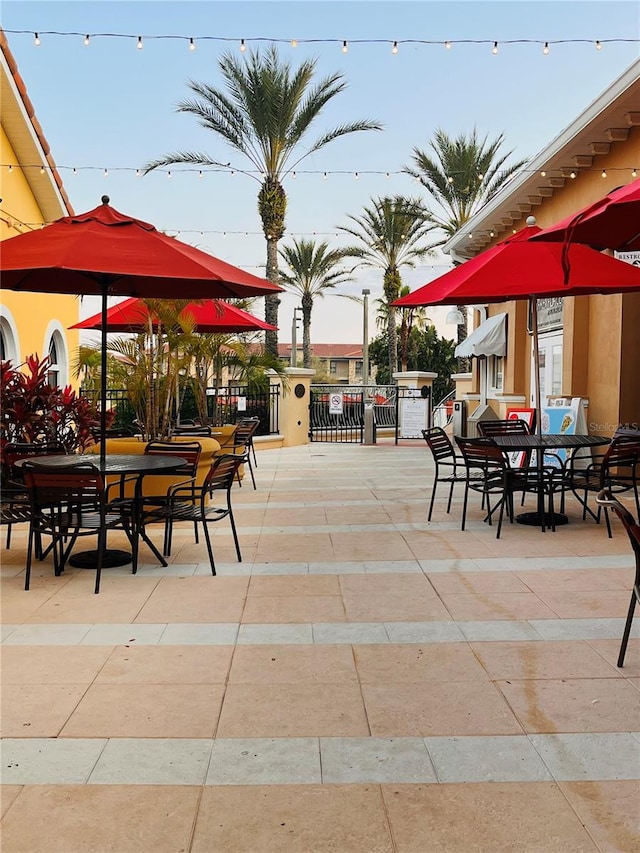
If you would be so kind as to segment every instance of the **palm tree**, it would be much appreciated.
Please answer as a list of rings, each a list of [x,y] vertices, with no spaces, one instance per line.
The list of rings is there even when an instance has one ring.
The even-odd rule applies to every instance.
[[[486,136],[480,141],[475,127],[468,136],[463,133],[454,139],[441,129],[437,129],[432,140],[428,143],[429,153],[416,147],[413,150],[413,165],[402,170],[416,179],[427,191],[437,206],[435,210],[427,205],[428,215],[438,228],[442,230],[443,236],[433,246],[441,246],[461,228],[480,208],[484,206],[527,160],[522,160],[505,167],[505,163],[514,152],[499,153],[506,139],[502,133],[490,142]],[[457,306],[466,321],[458,327],[458,344],[467,337],[466,306]]]
[[[368,120],[351,121],[323,133],[301,153],[300,144],[328,102],[347,88],[341,73],[332,74],[313,83],[317,60],[304,60],[296,70],[280,57],[276,47],[272,45],[263,53],[259,50],[250,52],[241,59],[230,53],[222,54],[218,64],[226,89],[192,81],[187,84],[195,97],[178,102],[177,111],[194,115],[202,127],[211,130],[248,161],[256,172],[243,172],[259,182],[258,208],[267,245],[266,278],[278,284],[278,242],[284,234],[287,199],[282,181],[301,161],[337,138],[358,131],[383,129],[379,123]],[[181,163],[205,166],[227,167],[231,165],[201,152],[181,151],[150,162],[143,167],[145,173],[162,166]],[[277,326],[279,300],[276,293],[265,296],[265,320]],[[277,332],[266,332],[266,348],[277,357]]]
[[[431,223],[421,202],[417,199],[397,195],[372,199],[371,207],[365,207],[362,216],[349,216],[355,226],[341,226],[340,230],[356,239],[359,243],[344,250],[345,255],[359,259],[363,265],[379,267],[384,270],[383,289],[386,305],[390,376],[397,370],[397,344],[396,311],[392,303],[399,297],[402,284],[400,270],[402,266],[415,267],[415,261],[430,254],[432,247],[421,242],[435,226]]]
[[[280,257],[289,266],[289,271],[280,273],[281,282],[290,290],[299,293],[301,297],[303,328],[303,366],[311,369],[311,340],[310,335],[311,317],[314,299],[325,295],[325,291],[352,280],[351,276],[353,269],[346,270],[338,267],[347,254],[343,249],[330,249],[327,241],[317,244],[314,240],[298,239],[294,238],[293,245],[283,247],[280,251]]]

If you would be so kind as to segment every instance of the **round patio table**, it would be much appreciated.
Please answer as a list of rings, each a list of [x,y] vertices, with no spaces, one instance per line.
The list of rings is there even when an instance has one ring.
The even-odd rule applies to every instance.
[[[45,467],[66,467],[73,464],[86,463],[94,465],[105,476],[119,476],[122,482],[128,475],[137,475],[136,496],[140,493],[141,482],[144,476],[158,474],[167,475],[187,464],[184,458],[169,454],[107,454],[102,463],[99,454],[80,454],[56,455],[37,457],[37,465]],[[105,549],[102,568],[112,568],[126,565],[131,562],[132,556],[130,552],[118,549]],[[97,550],[88,550],[71,556],[68,563],[77,568],[96,569]],[[167,562],[143,530],[139,532],[141,537],[163,566],[167,566]],[[20,467],[25,461],[34,462],[33,458],[16,461],[16,467]]]

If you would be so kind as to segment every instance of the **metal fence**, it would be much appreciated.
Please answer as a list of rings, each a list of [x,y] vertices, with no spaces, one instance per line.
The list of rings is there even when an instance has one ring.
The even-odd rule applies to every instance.
[[[207,389],[207,421],[221,424],[234,423],[239,419],[246,417],[259,417],[260,423],[256,435],[278,434],[279,430],[280,385],[274,384],[262,393],[250,392],[246,386],[233,386],[217,389],[211,388]],[[135,412],[125,389],[107,389],[107,407],[114,412],[113,429],[135,428]],[[196,418],[198,414],[192,394],[186,392],[181,400],[179,420],[183,422]],[[99,392],[82,390],[81,395],[90,399],[97,405],[99,401]]]
[[[309,435],[311,441],[362,443],[364,431],[364,414],[365,404],[373,407],[376,426],[395,428],[397,409],[397,386],[379,386],[311,385]]]

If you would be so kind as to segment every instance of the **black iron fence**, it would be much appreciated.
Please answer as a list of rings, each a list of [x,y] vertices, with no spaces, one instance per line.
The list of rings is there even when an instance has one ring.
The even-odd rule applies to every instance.
[[[207,389],[207,422],[213,424],[229,424],[245,417],[259,417],[260,423],[257,435],[277,434],[279,430],[280,385],[274,384],[263,392],[250,391],[246,386],[231,386],[218,389],[211,388]],[[107,407],[114,412],[114,419],[111,425],[112,429],[136,429],[136,414],[125,389],[107,389]],[[187,389],[181,400],[178,420],[182,422],[193,420],[199,416],[192,393]],[[84,390],[80,393],[98,405],[100,392]]]
[[[362,443],[364,433],[364,415],[365,405],[373,406],[376,427],[395,427],[397,411],[396,401],[397,395],[397,386],[378,386],[312,385],[310,397],[310,413],[309,436],[311,441],[348,442]]]

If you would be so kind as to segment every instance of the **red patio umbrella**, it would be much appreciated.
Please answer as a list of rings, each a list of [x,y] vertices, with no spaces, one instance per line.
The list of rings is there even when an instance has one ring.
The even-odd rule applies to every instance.
[[[276,331],[276,327],[225,301],[216,299],[187,305],[181,312],[181,316],[188,317],[193,321],[195,332],[226,334],[266,330]],[[148,328],[150,309],[144,301],[135,297],[131,297],[107,309],[107,331],[112,332],[128,333]],[[98,313],[70,327],[71,329],[102,330],[102,314]],[[154,329],[157,325],[157,318],[152,317]]]
[[[159,232],[153,225],[123,214],[109,206],[109,197],[103,196],[101,205],[87,213],[62,218],[40,230],[18,235],[3,242],[0,263],[3,288],[20,291],[81,294],[100,294],[102,302],[102,322],[101,437],[106,433],[106,371],[107,297],[117,295],[162,298],[240,298],[282,291],[280,287]],[[104,462],[105,440],[101,444],[101,462]]]
[[[597,249],[610,249],[620,251],[633,251],[640,250],[640,177],[627,185],[616,188],[602,198],[556,224],[543,230],[532,239],[536,241],[576,242],[586,244]]]
[[[537,297],[561,297],[594,294],[610,294],[628,291],[640,291],[640,269],[580,244],[568,244],[568,256],[572,271],[570,283],[566,286],[563,265],[564,243],[533,242],[530,238],[541,230],[535,226],[530,226],[393,303],[397,307],[449,304],[453,305],[500,302],[526,298],[531,298],[533,333],[534,363],[538,365]],[[536,380],[537,429],[541,429],[540,381]]]

